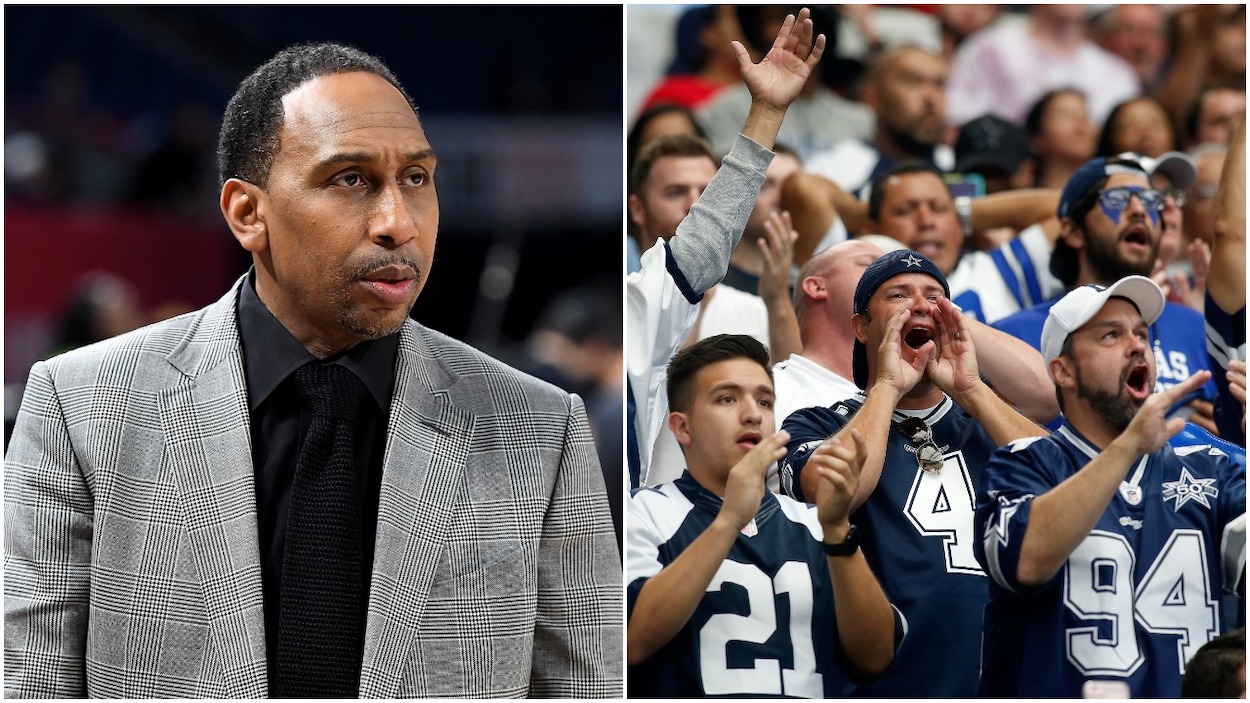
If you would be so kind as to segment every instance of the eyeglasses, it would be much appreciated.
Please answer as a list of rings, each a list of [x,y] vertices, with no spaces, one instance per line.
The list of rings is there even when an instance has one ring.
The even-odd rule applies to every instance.
[[[1187,199],[1187,194],[1185,190],[1174,186],[1164,187],[1158,190],[1165,196],[1171,197],[1177,207],[1184,207]]]
[[[1159,191],[1136,186],[1123,186],[1103,190],[1099,196],[1099,202],[1104,208],[1114,211],[1122,211],[1129,207],[1132,197],[1135,196],[1146,210],[1158,212],[1163,210],[1165,206],[1165,194]]]

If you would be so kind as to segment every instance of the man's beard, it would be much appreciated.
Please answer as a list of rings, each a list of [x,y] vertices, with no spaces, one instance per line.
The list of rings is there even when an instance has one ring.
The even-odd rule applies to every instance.
[[[1110,242],[1086,231],[1086,254],[1087,260],[1099,283],[1109,284],[1129,275],[1150,276],[1158,251],[1161,238],[1156,238],[1152,244],[1149,260],[1138,265],[1126,260],[1118,254],[1117,248],[1120,241],[1118,235]]]
[[[928,161],[932,159],[933,151],[939,139],[925,140],[918,138],[919,128],[912,128],[907,131],[900,130],[891,125],[885,125],[885,129],[894,145],[904,153]],[[924,135],[919,135],[922,139]]]
[[[1127,397],[1126,390],[1129,365],[1121,375],[1118,391],[1114,393],[1091,387],[1086,384],[1079,364],[1075,364],[1077,395],[1088,403],[1092,410],[1107,421],[1118,433],[1122,433],[1129,425],[1142,405]]]

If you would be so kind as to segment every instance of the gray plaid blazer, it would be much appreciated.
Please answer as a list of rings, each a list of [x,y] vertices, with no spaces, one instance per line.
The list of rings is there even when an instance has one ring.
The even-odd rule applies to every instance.
[[[34,365],[4,465],[4,688],[6,697],[179,697],[254,698],[268,695],[258,536],[247,397],[236,317],[238,285],[210,307]],[[594,448],[581,400],[505,366],[469,347],[410,321],[402,328],[385,456],[360,688],[361,697],[621,697],[623,647],[620,563]]]

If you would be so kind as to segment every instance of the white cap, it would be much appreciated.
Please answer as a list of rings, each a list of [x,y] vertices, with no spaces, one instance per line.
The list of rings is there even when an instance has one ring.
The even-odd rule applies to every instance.
[[[1045,364],[1059,356],[1067,337],[1095,317],[1111,297],[1123,297],[1134,303],[1146,324],[1153,324],[1159,317],[1165,305],[1165,297],[1159,286],[1151,279],[1140,275],[1131,275],[1121,279],[1109,287],[1093,284],[1075,288],[1052,306],[1043,327],[1041,341],[1041,350]]]
[[[1169,151],[1152,158],[1130,152],[1124,153],[1119,156],[1135,160],[1151,175],[1158,173],[1164,175],[1171,183],[1175,187],[1183,189],[1188,188],[1197,178],[1197,169],[1194,160],[1186,154],[1174,151]]]

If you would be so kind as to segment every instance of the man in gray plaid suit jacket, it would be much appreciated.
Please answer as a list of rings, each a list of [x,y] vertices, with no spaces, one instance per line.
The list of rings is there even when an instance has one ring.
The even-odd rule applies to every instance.
[[[273,509],[258,505],[254,406],[248,406],[253,346],[245,359],[245,301],[258,299],[309,360],[336,361],[362,342],[389,338],[395,351],[388,413],[380,415],[380,474],[367,605],[362,599],[359,695],[372,698],[468,696],[621,697],[622,616],[619,560],[598,463],[581,401],[408,319],[431,262],[439,211],[432,178],[436,160],[410,99],[380,61],[347,47],[323,45],[285,51],[244,81],[228,109],[221,142],[222,214],[256,266],[219,301],[201,310],[34,365],[5,462],[5,696],[256,698],[269,695],[263,552],[257,532]]]

